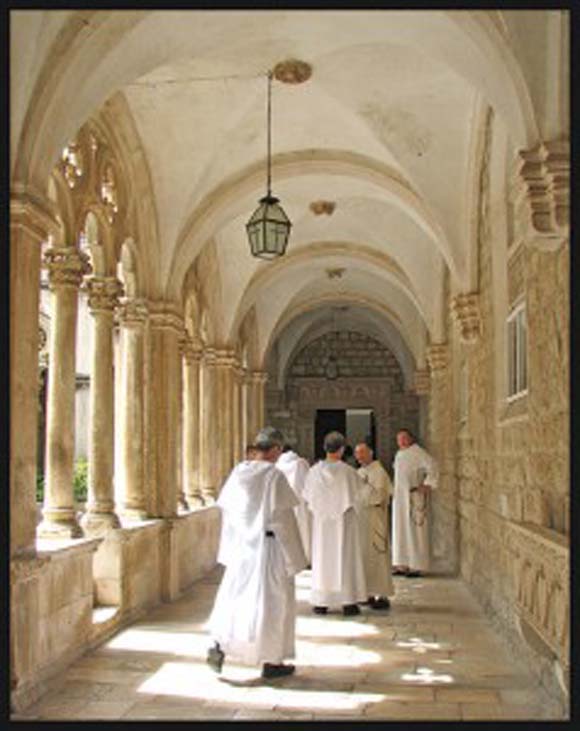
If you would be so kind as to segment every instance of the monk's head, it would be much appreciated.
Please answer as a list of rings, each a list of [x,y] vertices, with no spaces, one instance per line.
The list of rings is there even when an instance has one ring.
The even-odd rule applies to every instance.
[[[370,464],[373,460],[373,451],[366,442],[360,442],[355,446],[354,455],[358,463],[364,466]]]
[[[269,426],[260,430],[257,435],[254,441],[254,445],[256,452],[254,459],[275,463],[281,454],[285,442],[283,434],[279,430]]]
[[[346,439],[339,431],[332,431],[325,435],[323,444],[323,448],[326,454],[336,457],[340,459],[344,451],[346,444]]]
[[[254,460],[256,457],[257,452],[256,448],[254,444],[248,444],[245,450],[245,454],[246,460]]]
[[[397,444],[400,449],[405,449],[409,447],[416,442],[415,438],[413,434],[410,430],[404,428],[397,431]]]

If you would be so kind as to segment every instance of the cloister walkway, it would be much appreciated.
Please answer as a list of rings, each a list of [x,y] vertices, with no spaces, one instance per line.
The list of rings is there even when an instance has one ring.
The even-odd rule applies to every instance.
[[[58,680],[54,690],[17,718],[22,719],[138,719],[142,720],[263,719],[321,720],[326,719],[426,720],[433,719],[542,719],[542,694],[523,667],[517,666],[465,585],[458,579],[433,577],[414,579],[398,578],[391,611],[375,612],[365,607],[361,616],[346,618],[337,613],[322,617],[313,615],[307,600],[311,572],[305,571],[297,579],[298,606],[296,676],[262,682],[257,669],[226,662],[222,676],[215,676],[204,663],[208,642],[205,625],[222,571],[217,569],[176,602],[161,606],[73,664]]]

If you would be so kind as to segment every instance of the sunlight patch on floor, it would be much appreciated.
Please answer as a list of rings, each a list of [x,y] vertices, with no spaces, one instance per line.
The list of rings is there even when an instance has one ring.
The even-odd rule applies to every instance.
[[[414,682],[420,684],[435,684],[439,683],[446,684],[453,683],[453,676],[446,674],[436,674],[435,671],[430,668],[421,667],[416,669],[415,673],[406,673],[401,676],[402,679],[409,682]]]
[[[167,662],[158,671],[139,686],[138,693],[159,696],[169,696],[225,703],[237,704],[243,702],[244,707],[265,705],[274,701],[277,705],[289,708],[302,708],[316,710],[355,710],[369,704],[382,701],[387,697],[380,693],[352,693],[307,690],[299,688],[270,687],[259,684],[255,685],[251,682],[258,679],[256,668],[228,668],[227,677],[222,678],[209,672],[205,664]],[[236,675],[239,686],[232,681]]]

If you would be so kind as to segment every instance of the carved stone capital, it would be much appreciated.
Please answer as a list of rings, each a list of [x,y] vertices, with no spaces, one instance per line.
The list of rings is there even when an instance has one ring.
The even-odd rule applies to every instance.
[[[216,362],[217,367],[234,369],[238,365],[238,360],[234,350],[230,348],[220,348],[215,350]]]
[[[569,239],[570,154],[568,140],[556,140],[549,142],[543,142],[531,150],[520,151],[514,168],[513,197],[515,218],[525,242],[547,251],[555,250]]]
[[[76,288],[80,287],[84,277],[92,272],[92,268],[90,264],[88,255],[75,247],[53,247],[46,251],[44,257],[44,262],[49,274],[49,288],[52,290],[62,287],[71,287]]]
[[[141,299],[129,298],[122,298],[119,304],[118,311],[118,316],[120,324],[125,327],[142,327],[146,322],[149,313],[146,301]]]
[[[472,292],[459,294],[451,300],[451,314],[458,327],[461,340],[466,343],[474,343],[479,337],[481,333],[481,320],[479,304],[479,293]]]
[[[203,349],[202,356],[202,363],[207,367],[214,367],[216,363],[216,352],[214,348],[208,346]]]
[[[105,312],[113,313],[124,291],[122,283],[114,277],[92,277],[86,281],[85,285],[88,296],[88,301],[89,307],[92,313]]]
[[[430,373],[428,368],[423,369],[419,369],[415,371],[413,385],[414,390],[417,395],[425,395],[429,394],[431,385],[430,380]]]
[[[268,373],[264,371],[252,371],[248,373],[248,378],[250,382],[256,385],[265,385],[268,380]]]
[[[190,336],[186,334],[183,338],[180,344],[181,352],[187,364],[193,364],[198,363],[201,361],[203,353],[203,344],[199,338]]]
[[[445,374],[447,368],[448,358],[448,351],[446,342],[430,345],[427,350],[426,357],[433,377],[437,377]]]
[[[173,331],[180,336],[182,335],[184,323],[182,317],[175,312],[165,311],[167,312],[150,312],[150,323],[152,328],[157,329],[164,329]]]

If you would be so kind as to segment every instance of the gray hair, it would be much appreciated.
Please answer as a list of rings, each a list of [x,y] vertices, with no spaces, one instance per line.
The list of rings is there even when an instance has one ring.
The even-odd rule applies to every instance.
[[[344,435],[337,431],[332,431],[325,435],[323,445],[324,451],[328,453],[335,453],[345,446],[346,442],[346,439]]]
[[[254,441],[255,446],[260,450],[268,450],[275,446],[282,448],[285,442],[285,439],[281,431],[271,426],[266,426],[258,432]]]

